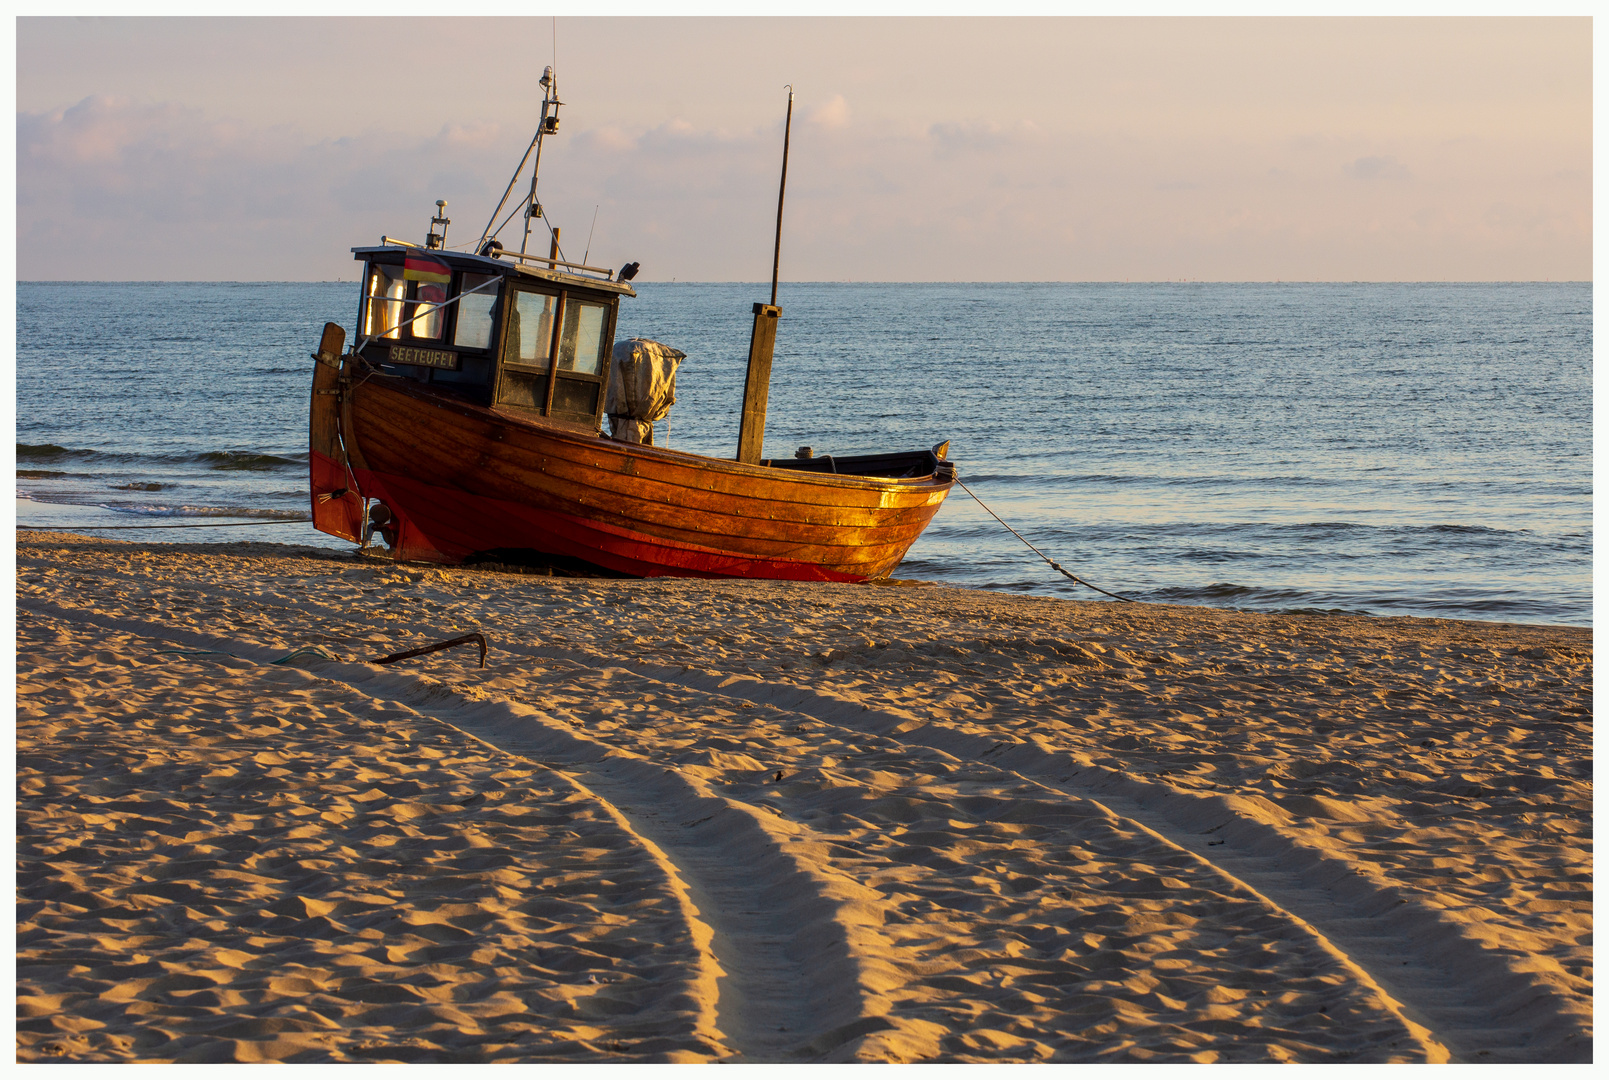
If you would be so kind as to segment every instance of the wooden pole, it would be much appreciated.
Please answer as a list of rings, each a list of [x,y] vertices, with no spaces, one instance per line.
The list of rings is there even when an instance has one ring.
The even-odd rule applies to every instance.
[[[761,459],[773,349],[781,308],[756,302],[753,307],[754,318],[740,427],[737,461],[756,465]]]
[[[761,461],[773,351],[781,308],[776,304],[780,261],[780,246],[788,154],[791,131],[791,115],[793,92],[790,85],[786,122],[773,263],[773,273],[770,304],[754,303],[754,318],[742,409],[736,460],[742,463],[757,464]]]

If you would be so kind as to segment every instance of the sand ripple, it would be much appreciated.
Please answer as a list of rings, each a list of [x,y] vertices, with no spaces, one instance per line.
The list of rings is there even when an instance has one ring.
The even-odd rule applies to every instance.
[[[1590,632],[1569,629],[1078,603],[935,588],[571,580],[384,566],[273,544],[185,548],[21,534],[19,545],[19,1058],[26,1060],[831,1060],[1562,1061],[1590,1059]],[[361,660],[473,628],[493,637],[490,667],[449,652],[378,669]],[[315,643],[340,658],[270,661]]]

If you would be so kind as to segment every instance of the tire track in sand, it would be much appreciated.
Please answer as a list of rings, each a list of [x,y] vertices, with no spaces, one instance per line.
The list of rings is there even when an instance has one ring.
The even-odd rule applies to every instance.
[[[868,1035],[908,1056],[930,1056],[935,1045],[931,1026],[887,1018],[888,1002],[881,989],[899,981],[876,929],[882,922],[876,893],[833,871],[819,853],[826,845],[805,828],[714,793],[708,787],[642,757],[589,739],[524,703],[465,697],[435,681],[358,665],[314,660],[309,677],[338,683],[356,695],[442,723],[483,744],[546,766],[598,802],[660,866],[682,904],[692,938],[705,959],[688,981],[713,989],[713,1016],[701,1034],[732,1051],[727,1060],[766,1062],[851,1060]],[[277,649],[135,619],[115,618],[31,598],[17,606],[35,614],[183,646],[218,650],[263,664]]]
[[[500,643],[501,650],[535,658],[572,660],[591,668],[620,667],[638,676],[736,701],[790,711],[865,734],[882,735],[1010,770],[1071,795],[1096,800],[1219,870],[1315,930],[1401,1004],[1406,1015],[1427,1027],[1462,1061],[1590,1059],[1590,1036],[1583,1035],[1579,1006],[1542,976],[1513,968],[1481,926],[1461,923],[1424,904],[1410,891],[1370,879],[1340,853],[1318,851],[1269,821],[1258,806],[1233,796],[1199,796],[1088,764],[1008,737],[1003,742],[797,686],[638,662],[623,662],[582,647],[533,647]],[[248,594],[214,586],[204,591],[248,599]],[[331,617],[349,623],[352,613],[328,608]]]
[[[1407,891],[1371,880],[1337,853],[1309,847],[1271,822],[1258,804],[1233,796],[1203,796],[1140,780],[1007,736],[992,738],[787,683],[769,683],[752,676],[729,677],[643,663],[619,664],[640,676],[809,717],[817,722],[921,746],[1012,772],[1034,782],[1099,804],[1191,855],[1303,926],[1367,978],[1413,1026],[1421,1027],[1458,1062],[1591,1061],[1592,1038],[1581,1029],[1583,1008],[1536,973],[1514,967],[1484,928],[1448,918]]]

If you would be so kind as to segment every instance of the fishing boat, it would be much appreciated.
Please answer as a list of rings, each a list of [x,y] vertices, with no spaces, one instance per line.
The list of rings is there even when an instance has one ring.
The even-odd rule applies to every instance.
[[[526,252],[533,225],[547,220],[536,194],[542,139],[557,130],[559,100],[549,67],[538,132],[480,238],[466,252],[447,248],[446,202],[440,202],[422,244],[392,239],[351,250],[364,269],[352,347],[341,325],[327,323],[315,359],[310,412],[310,464],[313,524],[321,531],[365,545],[376,532],[396,560],[516,562],[583,574],[863,581],[887,578],[934,516],[956,481],[946,442],[924,450],[871,455],[762,458],[763,427],[777,324],[776,280],[787,157],[785,134],[771,303],[756,303],[737,454],[729,460],[653,446],[651,423],[664,400],[631,407],[622,388],[631,359],[650,362],[654,383],[673,382],[678,353],[654,342],[614,342],[619,304],[634,297],[635,263],[616,270],[563,260],[556,227],[546,255]],[[534,152],[521,250],[505,250],[492,227]]]

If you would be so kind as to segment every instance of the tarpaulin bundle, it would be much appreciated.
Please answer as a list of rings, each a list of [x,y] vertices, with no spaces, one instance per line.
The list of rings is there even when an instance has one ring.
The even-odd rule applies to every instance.
[[[656,341],[645,339],[626,339],[615,344],[612,359],[612,369],[606,406],[611,426],[611,437],[619,441],[653,445],[653,423],[667,417],[675,400],[675,375],[686,354]]]

